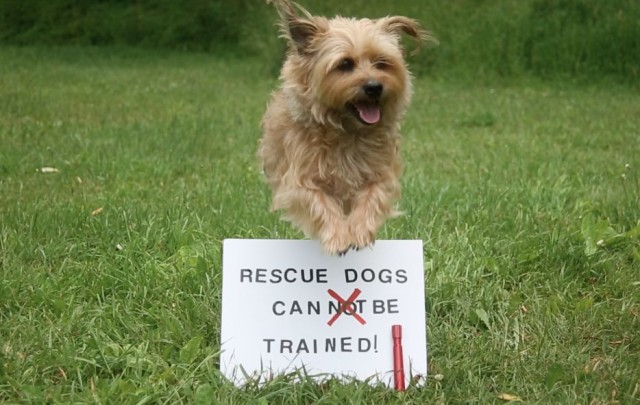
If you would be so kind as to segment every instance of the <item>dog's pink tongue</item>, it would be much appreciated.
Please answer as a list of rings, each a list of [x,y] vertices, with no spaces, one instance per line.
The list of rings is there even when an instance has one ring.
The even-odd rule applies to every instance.
[[[373,124],[377,123],[380,119],[380,109],[377,105],[373,105],[364,103],[358,103],[355,105],[360,117],[365,123],[369,124]]]

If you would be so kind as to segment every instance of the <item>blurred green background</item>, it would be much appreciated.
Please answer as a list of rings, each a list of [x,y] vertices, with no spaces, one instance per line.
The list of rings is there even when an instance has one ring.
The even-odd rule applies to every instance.
[[[479,76],[511,77],[526,74],[544,78],[612,78],[617,81],[637,82],[640,77],[640,0],[430,0],[302,0],[302,5],[314,14],[371,17],[399,14],[417,18],[439,40],[440,45],[419,54],[411,63],[415,74],[475,78]],[[282,52],[283,46],[275,30],[276,12],[262,0],[2,0],[0,4],[0,44],[23,45],[105,45],[165,48],[219,53],[226,56],[257,56],[273,62],[273,72],[277,71],[280,60],[272,56]]]

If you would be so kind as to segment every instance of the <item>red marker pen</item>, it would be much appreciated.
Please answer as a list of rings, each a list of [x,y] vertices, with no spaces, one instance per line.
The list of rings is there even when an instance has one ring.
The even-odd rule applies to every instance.
[[[392,325],[393,350],[394,376],[394,381],[395,389],[399,391],[405,391],[405,378],[403,360],[402,335],[402,325]]]

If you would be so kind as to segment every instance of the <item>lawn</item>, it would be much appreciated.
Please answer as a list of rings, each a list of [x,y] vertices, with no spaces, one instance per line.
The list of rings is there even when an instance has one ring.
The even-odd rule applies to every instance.
[[[638,88],[608,83],[544,82],[529,78],[468,80],[417,78],[413,103],[403,126],[405,170],[401,206],[406,215],[387,222],[380,239],[424,239],[430,374],[425,386],[398,393],[363,383],[291,383],[293,376],[279,378],[263,387],[235,388],[218,373],[221,281],[221,241],[226,238],[301,238],[300,234],[269,211],[270,196],[254,159],[261,115],[276,81],[277,62],[192,53],[105,48],[4,48],[0,53],[0,402],[189,403],[424,403],[503,402],[511,396],[527,403],[632,403],[640,400],[640,94]]]

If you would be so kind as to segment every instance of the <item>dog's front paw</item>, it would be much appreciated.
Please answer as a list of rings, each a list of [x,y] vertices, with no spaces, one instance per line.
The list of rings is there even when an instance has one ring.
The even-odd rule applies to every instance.
[[[346,240],[336,239],[338,238],[333,238],[322,242],[323,249],[327,254],[332,255],[336,255],[343,256],[350,250],[355,247]]]
[[[351,232],[353,236],[353,247],[357,250],[367,247],[375,243],[375,230],[369,229],[365,227],[359,227],[352,224],[350,228]]]
[[[346,254],[350,249],[354,247],[353,243],[347,228],[346,227],[339,229],[335,230],[326,237],[321,240],[323,248],[325,252],[331,255],[338,255],[342,256]]]

